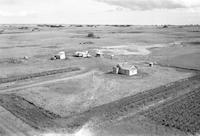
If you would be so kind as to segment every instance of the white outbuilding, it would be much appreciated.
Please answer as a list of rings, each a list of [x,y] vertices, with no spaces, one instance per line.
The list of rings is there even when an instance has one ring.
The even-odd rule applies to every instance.
[[[66,56],[64,51],[62,51],[57,54],[55,56],[56,59],[62,59],[60,60],[66,59]]]
[[[103,55],[103,53],[99,50],[97,50],[96,53],[96,57],[102,57]]]
[[[77,53],[76,51],[74,55],[77,57],[81,57],[86,58],[92,57],[91,56],[88,51],[83,52],[77,51]]]
[[[133,65],[126,63],[121,63],[117,65],[118,66],[113,67],[113,73],[117,74],[121,74],[129,76],[136,75],[138,73],[137,68]]]

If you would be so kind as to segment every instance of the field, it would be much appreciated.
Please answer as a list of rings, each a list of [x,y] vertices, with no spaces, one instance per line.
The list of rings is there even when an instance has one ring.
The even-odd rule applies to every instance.
[[[83,136],[121,136],[138,135],[142,136],[161,135],[167,136],[198,135],[200,131],[199,114],[200,62],[200,55],[199,26],[170,26],[166,29],[161,26],[95,26],[63,25],[59,26],[49,25],[0,25],[0,34],[0,135],[6,136],[10,136],[14,135],[19,136],[23,135],[30,136],[62,135]],[[138,68],[138,74],[130,77],[123,75],[116,75],[112,73],[112,67],[121,62],[128,62],[134,65]],[[75,51],[86,51],[87,49],[92,56],[91,58],[80,58],[72,56]],[[67,58],[64,60],[51,60],[51,57],[60,51],[65,51]],[[98,49],[104,53],[104,57],[95,57],[95,53]],[[92,31],[95,37],[87,37]],[[154,67],[148,67],[150,62],[154,63]]]
[[[193,91],[175,100],[177,101],[173,102],[175,101],[171,101],[160,106],[160,108],[157,108],[153,110],[148,111],[145,116],[156,122],[168,127],[173,127],[182,131],[188,133],[194,134],[199,133],[200,128],[199,111],[200,110],[199,107],[200,102],[199,101],[199,92],[200,88],[198,88]]]

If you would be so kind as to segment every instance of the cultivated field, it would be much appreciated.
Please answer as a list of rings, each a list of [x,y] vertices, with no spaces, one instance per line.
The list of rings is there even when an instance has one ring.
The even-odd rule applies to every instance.
[[[166,29],[161,26],[97,26],[67,25],[0,25],[0,135],[7,136],[44,136],[48,135],[97,136],[150,136],[154,135],[163,136],[175,136],[198,135],[200,131],[199,103],[200,73],[200,55],[199,26],[169,26]],[[123,75],[116,75],[112,73],[112,67],[121,62],[128,62],[134,65],[138,68],[138,74],[130,77]],[[72,56],[75,51],[87,51],[93,56],[90,58],[80,58]],[[65,51],[67,58],[64,60],[51,60],[51,57],[60,51]],[[95,52],[98,50],[104,53],[103,57],[95,57]],[[154,67],[148,67],[150,62],[154,63]],[[95,34],[92,36],[87,36],[91,32]]]
[[[199,103],[200,105],[199,98],[200,88],[196,88],[198,89],[195,89],[191,92],[175,100],[173,100],[158,107],[161,107],[148,111],[145,116],[156,122],[168,127],[173,127],[186,133],[193,134],[199,133],[200,127],[200,121],[199,116],[200,111],[199,110]]]

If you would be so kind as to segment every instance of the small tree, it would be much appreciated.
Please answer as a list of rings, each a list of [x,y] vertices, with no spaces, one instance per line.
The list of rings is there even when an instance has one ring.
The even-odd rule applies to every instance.
[[[95,37],[94,33],[90,32],[91,33],[88,33],[87,37],[94,38]]]
[[[5,30],[0,30],[0,34],[2,34],[4,31]]]
[[[168,25],[164,25],[163,28],[168,28]]]

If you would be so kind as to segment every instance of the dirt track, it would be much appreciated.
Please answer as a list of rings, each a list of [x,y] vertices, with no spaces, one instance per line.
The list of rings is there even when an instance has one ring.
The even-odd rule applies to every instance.
[[[23,80],[30,79],[38,77],[48,76],[49,75],[53,75],[61,73],[69,72],[78,71],[81,69],[76,67],[72,68],[74,67],[70,67],[68,68],[53,70],[45,71],[43,72],[30,74],[18,76],[5,78],[0,78],[0,84],[5,83],[17,81]]]
[[[34,83],[22,86],[11,88],[5,89],[0,91],[0,93],[7,93],[12,91],[21,90],[27,88],[38,86],[52,83],[63,81],[74,78],[78,76],[83,76],[84,74],[93,73],[91,72],[96,72],[94,69],[93,71],[87,72],[77,75],[70,76],[62,78],[54,79],[41,82],[37,83]]]

